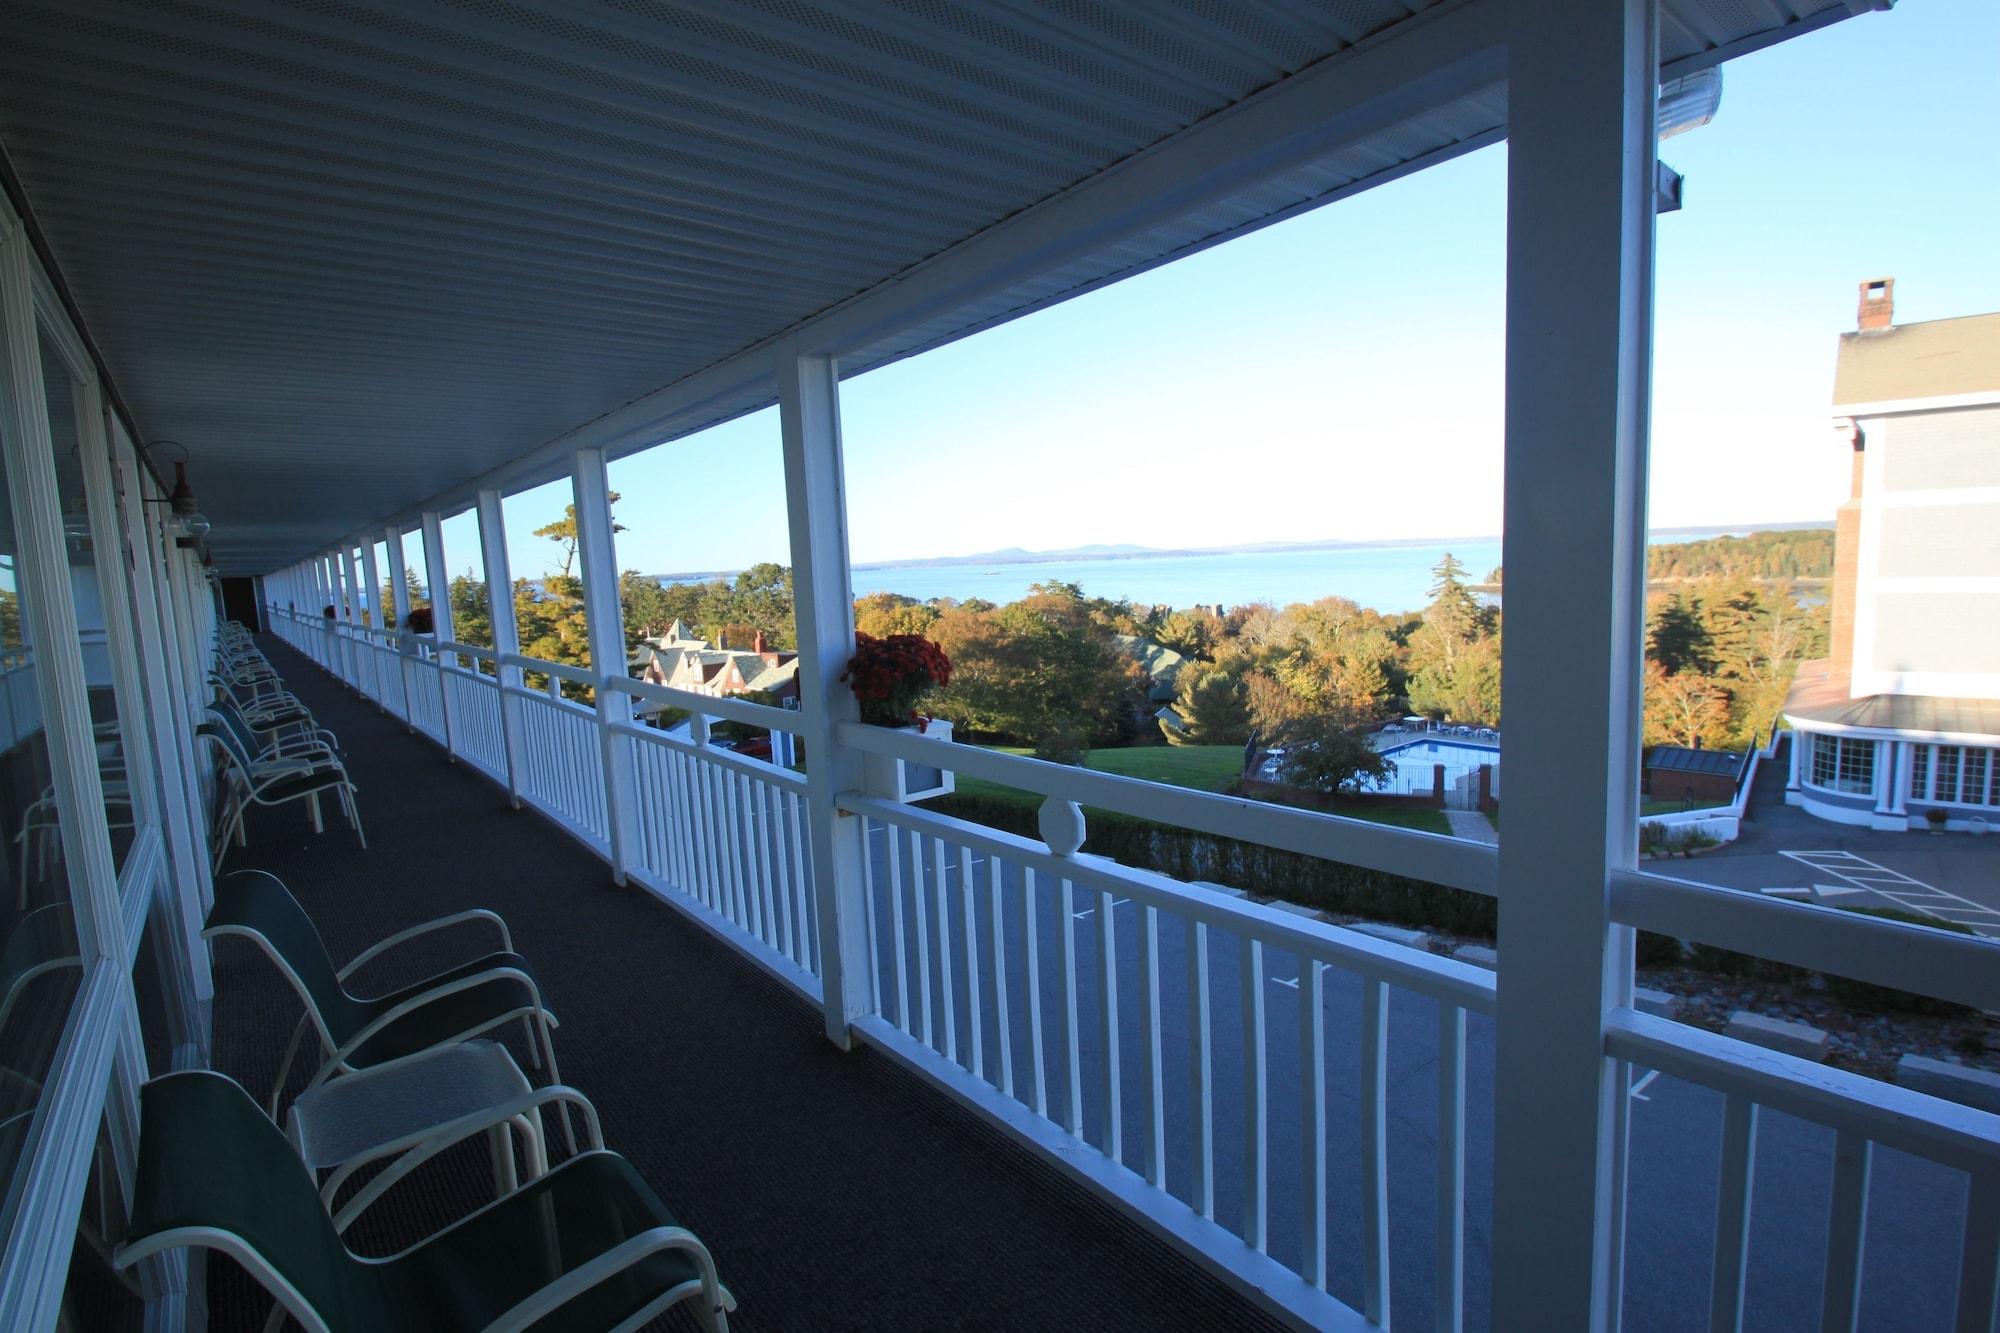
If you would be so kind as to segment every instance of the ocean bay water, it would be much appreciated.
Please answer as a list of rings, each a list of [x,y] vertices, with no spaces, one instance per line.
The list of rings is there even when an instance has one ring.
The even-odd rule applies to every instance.
[[[923,600],[944,597],[1005,603],[1025,596],[1031,583],[1054,581],[1078,583],[1087,595],[1182,607],[1199,604],[1233,606],[1261,600],[1283,605],[1338,595],[1385,613],[1417,611],[1428,603],[1434,568],[1448,551],[1462,562],[1467,580],[1480,583],[1501,561],[1501,543],[1496,539],[1413,544],[1362,545],[1296,550],[1058,560],[996,564],[934,564],[855,570],[852,581],[857,595],[885,591]]]

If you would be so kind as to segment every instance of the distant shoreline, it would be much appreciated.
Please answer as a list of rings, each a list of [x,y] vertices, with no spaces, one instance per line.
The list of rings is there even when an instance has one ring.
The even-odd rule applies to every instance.
[[[863,562],[851,566],[854,573],[968,566],[1022,565],[1174,558],[1195,558],[1284,553],[1491,543],[1501,541],[1499,534],[1369,540],[1328,539],[1313,541],[1259,543],[1205,548],[1158,548],[1096,545],[1061,550],[1031,551],[1015,548],[964,555]],[[1650,529],[1649,541],[1664,537],[1694,538],[1765,532],[1832,530],[1832,523],[1795,521],[1754,524],[1695,526]],[[659,582],[680,584],[733,578],[737,569],[648,575]]]

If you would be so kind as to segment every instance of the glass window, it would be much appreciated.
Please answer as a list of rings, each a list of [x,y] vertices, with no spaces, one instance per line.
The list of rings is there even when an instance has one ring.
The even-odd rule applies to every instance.
[[[19,578],[24,562],[14,517],[14,480],[0,471],[0,852],[0,987],[0,1199],[9,1194],[31,1120],[81,979],[82,962],[61,838],[38,685],[40,666]],[[65,419],[69,415],[67,387],[62,392]]]
[[[1839,738],[1838,789],[1844,792],[1866,794],[1873,791],[1874,763],[1876,743],[1872,741]]]
[[[1964,753],[1960,801],[1969,804],[1984,804],[1987,790],[1987,772],[1989,764],[1989,751],[1976,748],[1967,748]]]
[[[1960,747],[1952,746],[1939,746],[1937,750],[1937,771],[1933,799],[1943,802],[1957,801],[1961,752]]]
[[[1919,800],[1928,799],[1928,788],[1931,746],[1917,745],[1913,749],[1911,776],[1909,791],[1910,798]]]
[[[100,581],[87,504],[77,416],[79,395],[55,345],[44,335],[41,341],[41,357],[72,596],[80,642],[101,783],[114,863],[121,867],[134,836],[135,810],[127,767],[125,737],[115,693],[104,588],[119,586],[117,577]]]
[[[1866,795],[1873,793],[1876,741],[1813,735],[1808,779],[1812,786],[1846,793]]]

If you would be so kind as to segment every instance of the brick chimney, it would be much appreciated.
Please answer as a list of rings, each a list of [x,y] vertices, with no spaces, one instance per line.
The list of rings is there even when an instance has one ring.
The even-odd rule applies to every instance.
[[[1864,280],[1860,285],[1857,326],[1860,331],[1882,331],[1890,328],[1893,323],[1893,277]]]

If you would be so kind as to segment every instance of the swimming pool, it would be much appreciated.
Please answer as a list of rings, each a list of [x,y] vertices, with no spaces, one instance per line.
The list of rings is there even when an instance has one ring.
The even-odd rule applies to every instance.
[[[1473,772],[1485,765],[1496,769],[1494,789],[1496,793],[1500,752],[1497,745],[1483,744],[1468,740],[1430,737],[1408,741],[1385,749],[1383,753],[1391,762],[1394,771],[1377,790],[1402,794],[1430,792],[1433,788],[1435,766],[1444,765],[1448,783]]]

